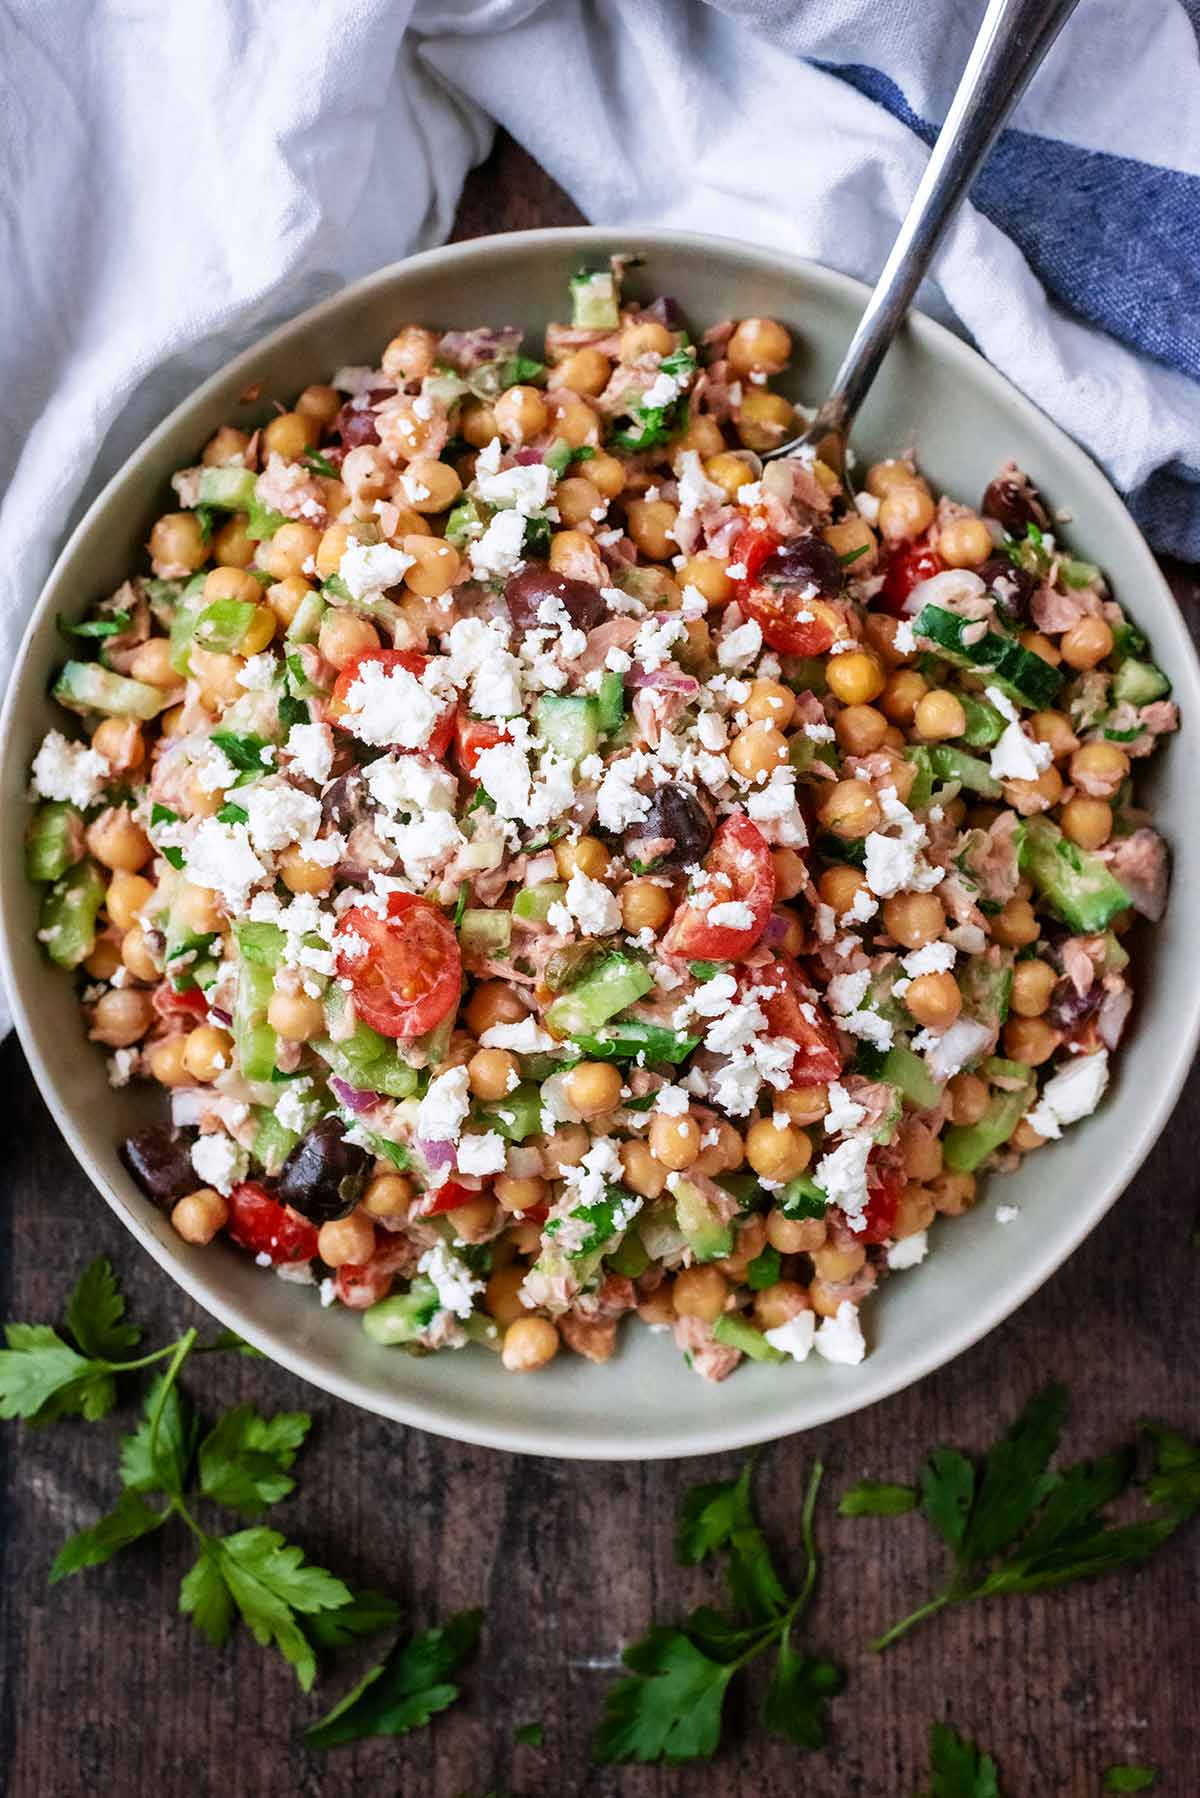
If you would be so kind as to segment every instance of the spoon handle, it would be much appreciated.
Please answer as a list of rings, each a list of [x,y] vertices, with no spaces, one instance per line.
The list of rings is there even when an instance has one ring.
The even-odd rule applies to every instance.
[[[906,216],[839,370],[820,418],[825,426],[847,432],[939,247],[944,232],[1008,116],[1079,0],[991,0],[950,108]]]

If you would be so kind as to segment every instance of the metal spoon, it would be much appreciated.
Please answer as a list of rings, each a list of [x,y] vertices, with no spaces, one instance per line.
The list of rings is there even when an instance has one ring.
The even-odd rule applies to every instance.
[[[828,396],[804,434],[760,454],[765,462],[812,447],[828,465],[844,471],[848,435],[863,401],[956,212],[1002,126],[1079,0],[991,0],[953,100],[909,209]]]

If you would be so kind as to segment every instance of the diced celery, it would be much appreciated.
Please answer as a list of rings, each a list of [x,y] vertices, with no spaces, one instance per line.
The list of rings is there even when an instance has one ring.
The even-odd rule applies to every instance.
[[[506,1141],[521,1142],[542,1129],[542,1104],[539,1086],[526,1081],[500,1099],[478,1108],[478,1117],[488,1130],[498,1132]]]
[[[252,1149],[253,1155],[268,1175],[277,1174],[291,1151],[300,1140],[297,1134],[279,1122],[274,1112],[264,1107],[260,1107],[255,1110],[257,1126]]]
[[[315,643],[321,622],[328,608],[327,602],[320,593],[314,590],[303,597],[285,633],[287,642],[295,644]]]
[[[610,1269],[617,1274],[630,1279],[638,1279],[650,1265],[650,1257],[640,1237],[635,1230],[629,1230],[625,1235],[615,1251],[606,1257]]]
[[[783,1352],[767,1342],[763,1333],[742,1317],[734,1314],[721,1313],[713,1324],[713,1336],[715,1341],[740,1351],[749,1358],[760,1362],[781,1363],[787,1358]]]
[[[784,1216],[791,1220],[820,1219],[825,1217],[828,1206],[828,1197],[824,1190],[808,1175],[801,1175],[786,1184],[778,1201]]]
[[[203,468],[198,485],[199,504],[230,511],[248,511],[254,500],[257,475],[253,470],[231,464]]]
[[[897,1044],[885,1052],[879,1078],[895,1086],[906,1100],[919,1109],[931,1109],[939,1103],[942,1089],[932,1076],[923,1057],[903,1045]]]
[[[444,534],[446,540],[461,551],[484,532],[484,521],[476,501],[469,495],[458,501],[447,516]]]
[[[707,1262],[729,1256],[733,1249],[733,1225],[723,1219],[714,1205],[696,1185],[685,1178],[680,1178],[674,1189],[676,1216],[678,1225],[698,1261]]]
[[[53,690],[53,697],[67,709],[78,712],[99,711],[113,716],[130,717],[148,721],[158,715],[167,704],[170,696],[167,691],[144,682],[117,674],[94,662],[68,661],[63,667]]]
[[[1132,898],[1097,853],[1082,850],[1065,838],[1059,829],[1043,817],[1030,818],[1021,857],[1021,867],[1028,873],[1039,893],[1074,930],[1089,934],[1104,930],[1114,917],[1132,904]]]
[[[276,1064],[276,1033],[266,1020],[267,1009],[274,990],[273,976],[270,969],[247,959],[244,955],[239,958],[233,1016],[233,1035],[241,1072],[249,1081],[270,1079]]]
[[[1128,702],[1137,708],[1170,695],[1171,682],[1161,669],[1151,662],[1129,658],[1121,662],[1113,678],[1111,694],[1115,703]]]
[[[466,909],[463,913],[458,932],[463,950],[486,956],[496,954],[507,950],[511,939],[511,914],[500,909]]]
[[[651,991],[655,984],[646,964],[614,951],[602,958],[578,984],[552,1001],[545,1014],[546,1027],[561,1040],[589,1033]]]
[[[247,960],[259,966],[274,970],[278,967],[286,945],[286,934],[279,926],[268,922],[247,922],[238,925],[236,934],[239,952]]]
[[[904,751],[904,758],[916,768],[916,775],[907,799],[907,804],[914,811],[927,807],[932,799],[934,775],[930,749],[924,746],[911,746]],[[793,747],[798,739],[793,738]]]
[[[231,599],[220,599],[206,606],[196,621],[192,640],[195,645],[209,651],[228,654],[235,652],[245,637],[257,608],[250,602]]]
[[[575,328],[611,330],[620,326],[619,297],[615,277],[610,270],[591,271],[581,270],[570,278],[569,287],[572,304],[572,323]]]
[[[551,906],[564,900],[566,888],[561,882],[545,882],[521,890],[514,898],[512,909],[514,918],[529,922],[545,922]]]
[[[1033,1100],[1035,1089],[1031,1084],[1018,1090],[995,1090],[984,1115],[975,1125],[950,1127],[942,1137],[944,1164],[952,1173],[973,1173],[989,1155],[1008,1142]]]
[[[88,859],[75,864],[44,893],[40,909],[38,937],[50,958],[61,967],[73,969],[89,957],[95,946],[95,922],[106,893],[106,884],[99,869]]]
[[[964,1014],[990,1026],[998,1026],[1007,1019],[1013,980],[1014,951],[994,946],[987,956],[972,956],[965,964],[959,977]]]
[[[26,833],[25,852],[26,876],[33,881],[50,881],[58,879],[84,855],[83,816],[76,807],[64,801],[48,801],[38,805],[31,817]]]
[[[363,1312],[362,1329],[372,1341],[385,1346],[394,1346],[414,1342],[429,1325],[440,1308],[440,1301],[434,1283],[422,1274],[413,1279],[407,1292],[385,1298]]]

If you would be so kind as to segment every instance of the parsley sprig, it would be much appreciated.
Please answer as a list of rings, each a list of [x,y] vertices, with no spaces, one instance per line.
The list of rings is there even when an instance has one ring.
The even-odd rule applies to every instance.
[[[819,1569],[813,1521],[823,1471],[819,1462],[813,1468],[800,1524],[806,1565],[799,1591],[789,1595],[777,1572],[754,1510],[751,1488],[753,1461],[749,1459],[737,1479],[698,1486],[686,1495],[681,1509],[677,1543],[678,1559],[695,1565],[724,1550],[734,1616],[706,1606],[698,1608],[679,1626],[654,1626],[622,1656],[632,1675],[609,1689],[592,1754],[597,1763],[663,1760],[671,1764],[712,1755],[719,1744],[725,1696],[737,1674],[771,1647],[776,1653],[773,1676],[759,1712],[765,1726],[807,1750],[824,1744],[827,1702],[843,1688],[843,1673],[831,1660],[810,1656],[793,1645],[792,1636],[812,1597]]]
[[[1154,1450],[1155,1470],[1142,1487],[1144,1498],[1161,1509],[1158,1515],[1141,1515],[1131,1522],[1112,1521],[1106,1509],[1132,1486],[1135,1470],[1135,1452],[1130,1448],[1054,1473],[1049,1465],[1059,1443],[1066,1410],[1065,1389],[1055,1384],[1038,1395],[978,1466],[957,1448],[940,1448],[933,1453],[921,1471],[920,1510],[954,1553],[953,1577],[940,1592],[889,1629],[872,1646],[882,1652],[915,1625],[949,1606],[998,1595],[1035,1592],[1140,1564],[1150,1557],[1200,1505],[1200,1449],[1176,1433],[1148,1423],[1142,1427]],[[862,1514],[871,1507],[852,1503],[852,1514]]]
[[[932,1781],[928,1798],[1000,1798],[997,1767],[991,1756],[982,1752],[969,1740],[944,1723],[936,1722],[932,1725],[930,1754]]]

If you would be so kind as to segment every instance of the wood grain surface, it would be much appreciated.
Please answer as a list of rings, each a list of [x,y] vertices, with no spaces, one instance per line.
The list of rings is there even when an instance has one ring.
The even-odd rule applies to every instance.
[[[1161,1768],[1156,1794],[1190,1798],[1200,1791],[1198,1532],[1177,1537],[1144,1571],[1052,1595],[947,1613],[879,1659],[864,1644],[936,1587],[944,1558],[920,1520],[836,1520],[833,1499],[860,1476],[908,1481],[934,1443],[982,1447],[1047,1378],[1065,1377],[1073,1399],[1066,1446],[1079,1454],[1115,1445],[1146,1414],[1195,1432],[1200,1326],[1196,1159],[1200,1089],[1194,1082],[1134,1186],[1062,1271],[1014,1317],[952,1365],[883,1405],[763,1453],[758,1480],[763,1516],[782,1551],[796,1550],[802,1492],[815,1454],[828,1466],[821,1526],[826,1561],[809,1637],[848,1667],[828,1752],[807,1757],[756,1729],[750,1703],[732,1708],[720,1758],[684,1769],[589,1767],[588,1740],[624,1643],[719,1593],[715,1575],[674,1566],[672,1544],[678,1498],[692,1482],[732,1472],[739,1457],[662,1465],[592,1466],[511,1457],[443,1442],[338,1405],[268,1363],[220,1356],[192,1367],[189,1389],[207,1410],[249,1399],[267,1409],[311,1407],[317,1419],[295,1496],[271,1515],[316,1560],[357,1582],[393,1591],[420,1626],[463,1606],[487,1607],[483,1648],[465,1674],[465,1702],[417,1736],[309,1756],[298,1736],[374,1655],[353,1655],[307,1700],[281,1662],[244,1635],[220,1653],[175,1612],[179,1580],[191,1560],[183,1533],[164,1532],[107,1566],[50,1589],[45,1576],[60,1541],[113,1502],[116,1438],[130,1411],[97,1426],[0,1427],[0,1791],[12,1798],[216,1798],[363,1793],[380,1798],[482,1798],[490,1792],[551,1798],[794,1798],[904,1798],[927,1786],[929,1722],[946,1717],[996,1754],[1008,1798],[1098,1794],[1108,1764],[1132,1760]],[[7,1188],[0,1216],[0,1317],[41,1322],[58,1316],[69,1284],[90,1256],[105,1252],[118,1268],[135,1312],[158,1343],[204,1317],[135,1245],[75,1167],[10,1037],[0,1052]],[[504,139],[465,192],[457,235],[576,221],[574,206]],[[542,1749],[514,1746],[515,1725],[544,1721]],[[1196,581],[1176,570],[1178,590],[1196,618]]]

